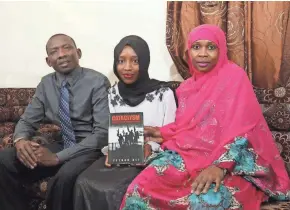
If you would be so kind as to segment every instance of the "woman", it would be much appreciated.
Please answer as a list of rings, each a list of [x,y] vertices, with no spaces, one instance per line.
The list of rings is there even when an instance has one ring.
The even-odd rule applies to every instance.
[[[195,209],[235,209],[256,210],[260,209],[260,203],[270,198],[281,200],[289,199],[289,179],[283,163],[267,125],[264,119],[251,85],[244,70],[228,60],[225,35],[219,27],[211,25],[201,25],[193,30],[189,35],[188,45],[189,65],[192,77],[181,84],[177,91],[177,95],[179,106],[177,110],[175,122],[160,128],[146,128],[145,134],[149,136],[151,140],[158,141],[163,140],[162,147],[165,151],[152,156],[148,165],[134,180],[128,188],[120,209],[126,210],[141,209]]]
[[[144,121],[144,125],[161,126],[171,123],[175,120],[176,103],[173,92],[165,86],[165,83],[155,80],[149,78],[148,70],[150,61],[150,52],[147,43],[141,38],[137,36],[127,36],[121,40],[114,50],[114,72],[120,81],[109,90],[109,107],[111,113],[134,112],[143,112]],[[105,167],[105,157],[98,160],[79,176],[75,186],[75,205],[74,209],[90,210],[99,209],[109,210],[118,209],[121,203],[123,197],[129,184],[140,171],[140,169],[133,167],[117,167],[109,168]],[[151,141],[152,150],[158,150],[159,145]]]

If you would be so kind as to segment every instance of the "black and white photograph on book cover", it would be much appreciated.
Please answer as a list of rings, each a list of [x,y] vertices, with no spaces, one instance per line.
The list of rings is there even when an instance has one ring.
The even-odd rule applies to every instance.
[[[115,113],[110,115],[109,139],[109,143],[108,160],[109,164],[119,165],[120,164],[130,164],[128,165],[142,164],[144,161],[144,136],[143,113]]]

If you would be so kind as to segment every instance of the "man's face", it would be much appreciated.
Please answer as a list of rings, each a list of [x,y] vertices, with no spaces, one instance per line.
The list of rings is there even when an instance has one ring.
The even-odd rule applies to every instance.
[[[76,48],[76,47],[73,41],[70,37],[63,35],[57,35],[49,40],[47,44],[47,56],[46,60],[47,64],[51,67],[56,71],[63,74],[67,74],[69,73],[77,67],[79,66],[79,60],[81,57],[81,50]]]

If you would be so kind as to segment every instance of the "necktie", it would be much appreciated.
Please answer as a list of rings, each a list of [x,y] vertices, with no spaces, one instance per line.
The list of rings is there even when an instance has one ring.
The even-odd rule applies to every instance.
[[[60,98],[59,109],[59,113],[61,128],[62,137],[64,142],[64,148],[67,148],[74,145],[76,142],[73,128],[70,116],[69,92],[67,86],[67,81],[64,80],[61,85]]]

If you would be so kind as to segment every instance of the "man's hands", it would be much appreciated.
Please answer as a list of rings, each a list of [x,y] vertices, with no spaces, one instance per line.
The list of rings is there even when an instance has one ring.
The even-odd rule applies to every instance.
[[[34,169],[37,165],[48,166],[55,166],[59,164],[59,161],[56,155],[46,148],[42,146],[37,143],[24,139],[20,139],[15,145],[17,153],[17,157],[21,162],[23,164],[27,167],[31,169]]]
[[[201,193],[207,193],[212,183],[216,183],[214,184],[216,185],[214,191],[217,192],[219,188],[224,177],[224,173],[223,169],[213,165],[214,166],[210,166],[204,170],[197,176],[192,185],[192,192],[198,195]]]
[[[27,167],[31,169],[34,169],[37,165],[37,158],[34,152],[34,151],[38,149],[40,145],[36,143],[24,139],[20,139],[15,145],[18,159]]]
[[[56,154],[53,153],[48,149],[44,147],[40,146],[35,152],[36,155],[38,160],[38,164],[42,166],[55,166],[59,164],[59,160]]]

